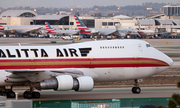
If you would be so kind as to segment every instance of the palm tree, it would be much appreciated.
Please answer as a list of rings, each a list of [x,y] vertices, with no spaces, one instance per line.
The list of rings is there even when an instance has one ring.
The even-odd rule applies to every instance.
[[[175,101],[171,100],[169,100],[168,103],[168,108],[176,108],[177,105]]]
[[[171,100],[173,100],[178,104],[176,105],[180,105],[180,94],[178,94],[174,93],[171,98],[173,99]]]
[[[180,82],[178,82],[177,85],[178,88],[180,88]]]

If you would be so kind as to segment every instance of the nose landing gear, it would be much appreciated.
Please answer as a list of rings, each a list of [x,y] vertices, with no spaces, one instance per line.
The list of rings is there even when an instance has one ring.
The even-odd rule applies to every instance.
[[[135,85],[134,83],[135,87],[132,88],[132,93],[137,94],[138,94],[142,91],[141,90],[139,86],[138,81],[137,79],[133,80],[135,81]]]

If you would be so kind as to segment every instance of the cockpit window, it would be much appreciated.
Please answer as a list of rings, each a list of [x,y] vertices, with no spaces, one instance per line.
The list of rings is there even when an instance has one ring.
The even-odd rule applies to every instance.
[[[153,47],[149,44],[146,44],[146,47]]]

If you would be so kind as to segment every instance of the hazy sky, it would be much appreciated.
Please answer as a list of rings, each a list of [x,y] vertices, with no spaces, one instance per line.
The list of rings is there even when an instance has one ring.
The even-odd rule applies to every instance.
[[[156,2],[160,3],[164,2],[165,3],[174,3],[172,4],[180,3],[180,0],[0,0],[0,7],[6,8],[10,7],[14,7],[17,6],[17,7],[21,6],[26,7],[24,6],[37,7],[59,7],[57,8],[66,7],[91,7],[95,5],[101,6],[106,5],[104,6],[111,5],[123,6],[130,5],[141,5],[143,3],[148,2],[152,2],[156,3]]]

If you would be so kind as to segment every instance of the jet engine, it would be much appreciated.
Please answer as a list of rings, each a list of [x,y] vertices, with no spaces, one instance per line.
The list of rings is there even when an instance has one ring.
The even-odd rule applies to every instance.
[[[74,78],[70,75],[59,75],[61,76],[57,76],[56,78],[47,79],[49,80],[44,80],[44,81],[34,85],[35,88],[40,90],[47,89],[54,89],[56,92],[56,90],[59,91],[64,90],[62,91],[67,90],[83,91],[90,91],[92,90],[94,86],[94,82],[92,78],[92,77],[87,76],[77,77],[79,78]]]
[[[39,33],[41,35],[47,35],[47,31],[45,30],[40,30]]]

